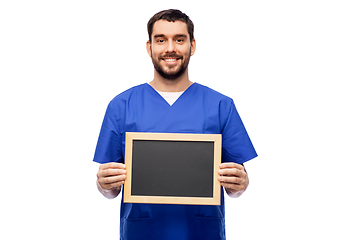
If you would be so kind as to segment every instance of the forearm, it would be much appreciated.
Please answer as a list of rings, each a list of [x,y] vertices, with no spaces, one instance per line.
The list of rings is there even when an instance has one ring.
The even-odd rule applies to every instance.
[[[106,190],[101,187],[99,182],[97,179],[96,184],[98,189],[100,193],[102,193],[104,197],[105,197],[109,199],[111,199],[116,198],[119,194],[121,190],[121,186],[117,187],[114,188],[110,190]]]

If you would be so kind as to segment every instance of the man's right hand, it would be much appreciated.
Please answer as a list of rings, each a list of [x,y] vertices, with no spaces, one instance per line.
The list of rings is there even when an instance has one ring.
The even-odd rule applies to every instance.
[[[101,188],[107,191],[116,189],[120,191],[121,187],[121,185],[123,185],[126,178],[126,167],[124,164],[111,162],[112,163],[101,164],[99,168],[99,170],[97,174],[98,182],[100,184]]]

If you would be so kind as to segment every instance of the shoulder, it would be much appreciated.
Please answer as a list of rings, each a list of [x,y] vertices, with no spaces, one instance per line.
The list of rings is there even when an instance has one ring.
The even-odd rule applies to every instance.
[[[131,100],[137,98],[137,93],[142,92],[142,88],[143,90],[146,86],[146,84],[140,84],[142,85],[135,86],[129,89],[128,89],[114,97],[109,103],[107,107],[107,112],[111,114],[119,115],[123,113],[125,111],[126,107]]]
[[[145,88],[147,84],[141,84],[136,86],[135,86],[119,94],[112,99],[112,101],[122,100],[124,99],[128,99],[134,94],[141,91],[141,90]]]
[[[210,101],[221,102],[226,102],[230,104],[233,102],[233,99],[228,96],[225,95],[213,89],[203,85],[196,83],[194,83],[196,88],[200,91],[206,96],[212,100]]]
[[[109,105],[114,105],[129,101],[132,97],[143,90],[146,86],[146,84],[141,84],[136,86],[135,86],[129,89],[128,89],[114,97],[110,102]]]

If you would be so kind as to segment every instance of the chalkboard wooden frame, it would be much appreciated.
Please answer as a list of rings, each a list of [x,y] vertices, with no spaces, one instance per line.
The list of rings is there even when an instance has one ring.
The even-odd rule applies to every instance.
[[[166,204],[216,205],[220,205],[220,197],[221,191],[220,183],[218,179],[218,172],[221,161],[221,155],[222,139],[220,134],[195,134],[161,133],[128,132],[126,133],[125,162],[127,173],[127,177],[125,181],[123,201],[126,203],[143,203]],[[164,167],[165,174],[161,177],[168,175],[167,170],[172,169],[174,170],[169,174],[176,178],[168,183],[164,183],[169,181],[157,181],[153,180],[153,184],[143,184],[155,173],[161,172],[160,159],[149,161],[160,154],[172,154],[179,151],[178,156],[182,154],[181,159],[184,155],[186,161],[183,161],[181,165],[176,161],[167,161],[162,165],[168,164],[168,168]],[[142,190],[148,185],[160,184],[160,182],[170,185],[162,188],[162,191],[168,191],[174,188],[174,191],[184,191],[181,195],[177,192],[175,195],[167,193],[160,194],[150,193],[156,190]],[[181,190],[185,184],[190,189],[203,188],[207,185],[207,193],[194,193],[186,189]],[[174,186],[170,183],[176,179],[189,179],[194,177],[194,183],[190,186],[191,181],[187,180],[178,185]],[[209,167],[196,167],[201,171],[201,175],[193,169],[200,164],[198,160],[203,158],[204,165]],[[181,170],[185,165],[189,166],[189,172],[187,169]],[[142,155],[146,155],[144,159],[144,166],[142,163]],[[148,170],[136,170],[138,169],[145,168],[146,164]],[[178,167],[172,166],[172,162],[176,162],[174,165],[179,164]],[[189,161],[192,165],[182,164]],[[192,157],[197,159],[191,159]],[[201,183],[200,185],[198,179]]]

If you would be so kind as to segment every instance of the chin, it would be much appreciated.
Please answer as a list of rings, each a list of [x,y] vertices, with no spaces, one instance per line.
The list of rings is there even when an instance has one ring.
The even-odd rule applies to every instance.
[[[182,76],[185,71],[184,69],[183,71],[179,71],[175,73],[170,73],[160,72],[158,71],[159,74],[164,78],[168,80],[172,80],[170,81],[176,80],[181,76]]]
[[[185,71],[187,68],[187,66],[183,67],[181,66],[176,69],[173,71],[164,70],[162,68],[158,67],[155,66],[155,70],[164,78],[171,81],[176,80],[185,73]]]

